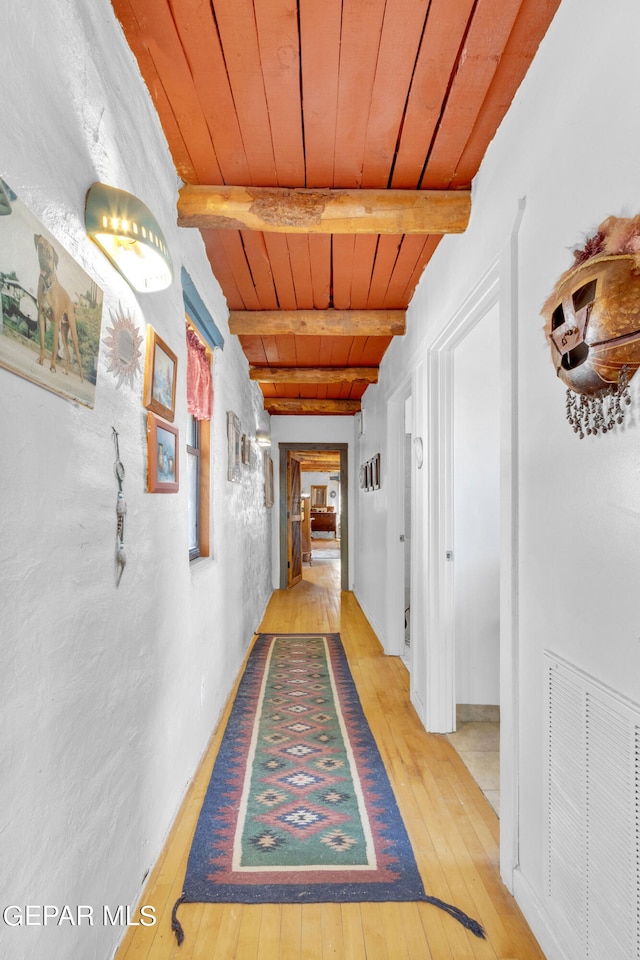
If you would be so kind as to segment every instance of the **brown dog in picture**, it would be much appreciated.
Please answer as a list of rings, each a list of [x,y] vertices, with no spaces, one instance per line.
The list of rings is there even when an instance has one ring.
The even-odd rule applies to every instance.
[[[56,372],[56,362],[60,331],[62,334],[66,365],[65,374],[69,373],[70,355],[68,337],[71,332],[80,379],[84,380],[78,342],[74,305],[68,293],[62,286],[57,277],[58,254],[49,241],[42,236],[35,234],[34,241],[39,261],[40,271],[37,296],[40,343],[39,364],[44,364],[44,348],[46,321],[53,323],[53,334],[50,371]]]

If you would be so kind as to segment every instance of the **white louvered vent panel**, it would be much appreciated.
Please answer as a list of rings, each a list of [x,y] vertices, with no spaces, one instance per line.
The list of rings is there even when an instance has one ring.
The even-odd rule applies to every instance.
[[[577,960],[640,960],[640,802],[637,795],[640,782],[640,708],[561,659],[545,653],[546,695],[549,727],[546,766],[547,826],[547,892],[551,912],[557,918],[564,941]]]
[[[584,931],[585,924],[584,909],[586,879],[584,875],[585,853],[585,839],[582,827],[584,806],[585,752],[575,748],[583,739],[584,720],[582,689],[570,678],[550,668],[548,688],[547,822],[548,868],[548,894],[561,913],[572,919],[576,931]]]
[[[636,943],[636,960],[640,960],[640,726],[636,725],[634,731],[634,739],[635,743],[634,752],[635,761],[634,765],[635,769],[634,777],[635,817],[635,848],[636,870],[636,884],[635,888],[636,898],[636,927],[635,931]]]
[[[634,944],[636,929],[636,860],[633,840],[636,831],[634,794],[633,729],[628,717],[617,712],[615,703],[606,698],[601,699],[588,692],[586,698],[587,776],[587,823],[586,827],[587,849],[587,957],[594,958],[635,957]]]

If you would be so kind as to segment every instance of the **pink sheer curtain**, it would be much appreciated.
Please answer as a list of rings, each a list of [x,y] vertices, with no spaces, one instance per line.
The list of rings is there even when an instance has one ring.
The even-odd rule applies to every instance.
[[[210,361],[207,356],[206,349],[195,332],[187,326],[187,404],[188,412],[199,420],[208,420],[212,418],[213,404],[213,386]]]

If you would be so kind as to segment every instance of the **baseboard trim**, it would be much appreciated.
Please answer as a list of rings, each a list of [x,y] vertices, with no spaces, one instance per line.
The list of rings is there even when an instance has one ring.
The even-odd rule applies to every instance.
[[[500,705],[487,704],[466,704],[458,703],[456,706],[456,719],[457,723],[470,722],[500,722]]]
[[[530,928],[537,940],[547,960],[575,960],[560,941],[552,925],[548,913],[535,892],[518,867],[513,872],[513,883],[514,897]]]
[[[384,649],[385,654],[389,653],[386,646],[384,632],[369,611],[366,605],[363,601],[356,588],[354,586],[353,593],[361,609],[379,641]]]

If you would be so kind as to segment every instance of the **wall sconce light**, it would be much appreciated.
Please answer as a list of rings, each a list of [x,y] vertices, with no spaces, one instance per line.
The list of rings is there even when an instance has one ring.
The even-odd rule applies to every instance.
[[[258,444],[262,447],[271,447],[271,437],[267,432],[259,429],[256,433],[256,440]]]
[[[86,199],[85,222],[87,233],[136,292],[152,292],[162,290],[169,286],[173,280],[172,260],[162,231],[149,209],[137,198],[131,194],[98,182],[89,189]]]

